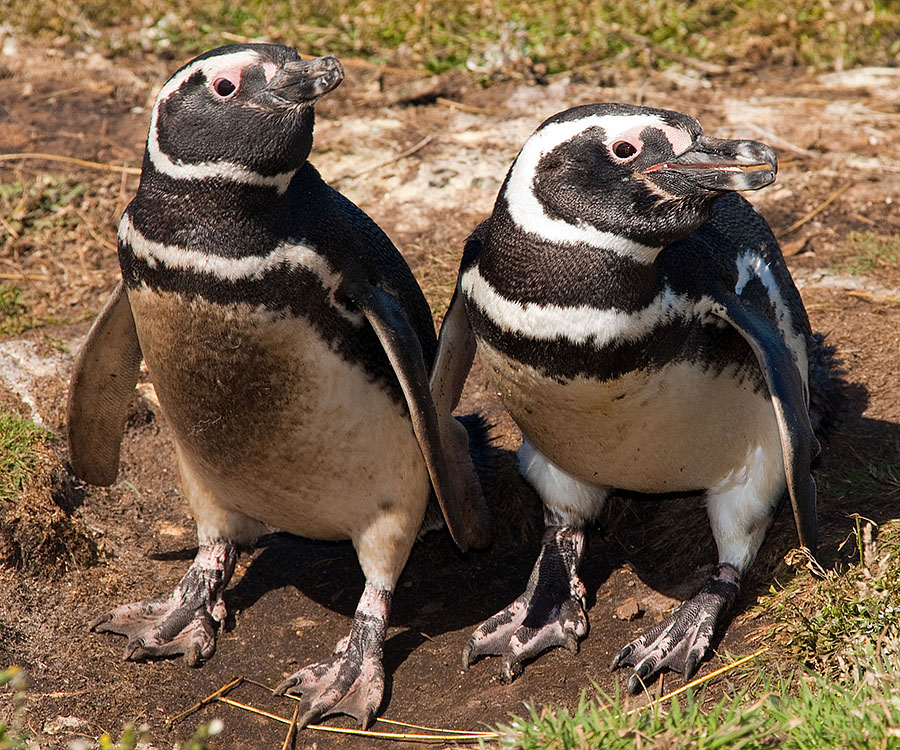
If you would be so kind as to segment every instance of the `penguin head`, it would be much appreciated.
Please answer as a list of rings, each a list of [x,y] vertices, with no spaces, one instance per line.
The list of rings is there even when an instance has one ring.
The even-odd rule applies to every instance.
[[[295,171],[304,164],[311,150],[315,103],[323,95],[337,87],[343,79],[343,70],[336,58],[330,56],[304,60],[292,48],[268,44],[242,44],[225,46],[204,53],[179,69],[162,88],[154,104],[145,160],[157,171],[178,179],[223,179],[252,184],[273,185],[283,192]]]
[[[603,103],[575,107],[547,119],[526,142],[510,170],[500,196],[514,222],[522,229],[556,241],[582,241],[606,246],[649,262],[661,248],[688,235],[709,218],[715,200],[727,191],[756,190],[775,180],[777,165],[775,154],[767,145],[752,141],[715,139],[705,136],[696,119],[676,112],[622,104]]]

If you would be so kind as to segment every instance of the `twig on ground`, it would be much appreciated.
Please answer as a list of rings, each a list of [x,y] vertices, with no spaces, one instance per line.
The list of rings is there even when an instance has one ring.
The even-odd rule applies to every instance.
[[[793,232],[808,222],[830,205],[839,197],[856,183],[851,179],[832,193],[828,198],[813,209],[800,219],[786,229],[782,235],[782,237]]]
[[[282,750],[289,750],[296,735],[297,731],[297,725],[299,714],[300,706],[299,702],[295,709],[288,731],[287,735],[282,746]]]
[[[171,725],[176,721],[198,710],[207,704],[219,698],[245,680],[242,676],[232,681],[184,711],[166,720],[165,725]]]
[[[50,277],[45,274],[6,273],[0,273],[0,280],[22,280],[45,281],[49,281]]]
[[[332,181],[333,185],[349,179],[355,179],[397,162],[416,153],[433,140],[434,134],[429,134],[418,143],[393,157],[358,172],[341,176]]]
[[[761,136],[762,136],[775,145],[808,158],[813,158],[819,156],[815,152],[802,148],[779,136],[767,129],[752,122],[741,123]]]
[[[73,164],[94,169],[116,172],[121,172],[132,175],[140,175],[141,171],[140,168],[114,165],[81,159],[62,155],[46,153],[9,153],[5,154],[0,154],[0,162],[5,161],[35,159],[54,161]]]
[[[114,253],[118,252],[118,247],[100,235],[93,226],[91,222],[83,212],[76,209],[75,213],[81,220],[91,236],[96,242]]]
[[[435,101],[439,104],[453,108],[458,110],[464,112],[489,116],[504,116],[507,114],[501,111],[467,104],[442,97],[438,97]]]
[[[852,297],[861,299],[867,301],[867,302],[887,304],[893,306],[900,305],[900,297],[886,296],[877,295],[854,290],[847,292],[847,295]]]

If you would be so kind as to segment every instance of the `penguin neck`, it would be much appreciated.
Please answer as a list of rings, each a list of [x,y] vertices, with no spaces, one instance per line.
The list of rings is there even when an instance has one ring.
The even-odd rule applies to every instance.
[[[619,309],[633,311],[645,308],[658,295],[661,284],[660,273],[655,258],[638,260],[631,254],[622,253],[616,242],[609,246],[590,244],[583,241],[562,242],[525,231],[505,212],[494,213],[483,253],[478,262],[480,272],[499,293],[522,302],[549,303],[566,306],[587,306],[599,309]]]
[[[276,187],[253,185],[218,176],[201,179],[177,179],[155,170],[145,162],[139,189],[129,209],[133,223],[140,232],[163,244],[225,256],[234,257],[247,252],[263,252],[279,240],[290,215],[287,206],[293,184],[310,168],[307,162],[295,172],[288,190],[280,191]]]

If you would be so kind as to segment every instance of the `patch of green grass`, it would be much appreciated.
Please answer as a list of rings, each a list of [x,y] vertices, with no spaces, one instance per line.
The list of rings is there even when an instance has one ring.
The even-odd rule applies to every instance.
[[[252,38],[264,37],[289,44],[313,54],[332,53],[425,68],[436,72],[466,67],[492,71],[539,65],[552,72],[592,65],[618,57],[630,64],[668,64],[664,57],[646,51],[647,43],[666,52],[720,64],[789,64],[824,69],[895,62],[900,49],[900,13],[894,0],[861,3],[812,0],[749,0],[725,4],[711,0],[600,0],[588,3],[561,3],[556,0],[497,0],[491,3],[462,0],[418,0],[404,4],[379,0],[244,0],[187,0],[177,6],[162,0],[140,0],[126,5],[113,0],[73,3],[64,0],[6,0],[4,16],[13,27],[37,37],[63,36],[98,43],[112,52],[137,48],[183,56],[230,40],[227,35]]]
[[[855,654],[869,650],[881,652],[900,644],[900,520],[883,524],[875,540],[873,524],[859,518],[851,540],[857,545],[851,562],[839,562],[830,570],[817,569],[814,564],[800,573],[781,591],[771,590],[772,597],[762,606],[775,620],[773,633],[793,656],[825,675],[834,676],[842,672]],[[892,493],[896,499],[900,485],[896,471],[891,472],[881,479],[887,501]]]
[[[705,750],[724,749],[759,750],[776,747],[785,750],[808,750],[812,748],[900,748],[900,684],[895,677],[900,664],[894,659],[880,659],[868,654],[858,656],[860,669],[849,672],[844,682],[835,682],[822,674],[804,671],[791,675],[761,673],[752,685],[709,704],[703,693],[686,692],[681,703],[677,698],[661,705],[631,711],[621,697],[600,696],[600,703],[583,699],[573,714],[565,710],[530,711],[528,718],[514,718],[508,726],[501,728],[501,747],[535,750],[559,749],[626,750],[649,748]]]
[[[7,183],[0,183],[0,213],[4,220],[0,225],[0,242],[15,236],[20,236],[27,231],[38,231],[68,222],[75,224],[79,219],[66,208],[86,192],[86,186],[69,178],[61,178],[45,175],[29,183],[14,181]]]
[[[600,750],[728,748],[751,750],[777,747],[792,750],[815,748],[900,748],[900,587],[900,520],[883,524],[875,540],[874,525],[857,517],[855,531],[843,546],[845,559],[826,571],[803,555],[796,559],[807,564],[783,590],[773,590],[760,609],[776,622],[770,636],[784,648],[799,668],[783,673],[769,665],[760,664],[755,672],[732,673],[729,681],[743,686],[738,689],[726,688],[724,697],[713,700],[691,692],[658,706],[634,709],[620,696],[600,695],[598,700],[583,699],[573,713],[557,709],[533,710],[502,728],[502,746],[525,750],[590,748]],[[879,488],[887,503],[900,492],[900,470],[886,464],[865,469],[871,489]]]
[[[838,251],[836,261],[833,267],[839,272],[854,275],[861,275],[880,268],[891,267],[897,267],[900,262],[900,235],[881,236],[871,231],[862,232],[852,231],[847,234],[847,245]]]
[[[40,459],[37,448],[50,436],[48,432],[31,421],[10,413],[0,412],[0,501],[14,501],[34,476]]]
[[[24,712],[27,701],[26,680],[25,675],[19,667],[14,666],[0,672],[0,687],[7,686],[12,690],[11,713],[5,721],[0,722],[0,750],[31,750],[40,746],[24,727]],[[119,740],[113,740],[109,734],[103,734],[97,740],[98,750],[137,750],[141,748],[151,747],[149,729],[146,725],[136,728],[131,724],[124,728]],[[221,732],[224,726],[220,720],[214,720],[207,724],[199,726],[191,739],[175,744],[174,750],[209,750],[209,740]]]
[[[16,285],[0,282],[0,335],[7,336],[15,336],[27,330],[59,322],[59,319],[52,317],[41,318],[28,313],[27,308],[21,301],[21,291]]]

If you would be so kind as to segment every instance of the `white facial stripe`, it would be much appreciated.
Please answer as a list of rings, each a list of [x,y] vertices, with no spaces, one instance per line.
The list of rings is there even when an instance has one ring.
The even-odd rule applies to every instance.
[[[119,240],[129,245],[134,255],[144,261],[152,268],[160,265],[169,269],[209,274],[220,280],[232,282],[262,278],[267,273],[281,266],[306,269],[316,275],[329,296],[329,302],[345,319],[358,326],[365,322],[362,314],[349,310],[337,301],[336,293],[341,284],[341,277],[322,255],[318,254],[313,246],[303,243],[280,242],[267,256],[251,256],[239,258],[227,258],[173,245],[166,245],[149,240],[135,227],[126,212],[120,223],[118,233]]]
[[[197,61],[190,64],[168,81],[160,91],[153,108],[147,146],[150,159],[156,170],[175,179],[194,179],[199,180],[218,177],[248,185],[275,187],[278,193],[284,194],[296,170],[266,177],[237,163],[225,161],[192,163],[171,160],[161,149],[158,140],[157,125],[160,106],[167,99],[186,81],[198,71],[202,71],[207,80],[211,82],[224,73],[231,73],[261,62],[259,54],[250,49]],[[277,66],[271,63],[265,63],[264,70],[269,81],[277,71]]]
[[[758,278],[765,287],[769,298],[774,305],[778,326],[798,367],[804,387],[804,392],[808,402],[808,372],[809,366],[805,339],[794,330],[791,313],[781,293],[770,267],[758,253],[748,251],[741,254],[737,259],[738,278],[735,288],[735,293],[740,296],[748,283],[754,278]]]
[[[657,326],[679,318],[686,319],[700,314],[711,305],[711,300],[703,299],[697,302],[674,292],[666,286],[646,308],[630,313],[615,309],[599,309],[585,305],[568,307],[550,304],[522,303],[503,297],[480,273],[476,265],[462,275],[461,286],[467,297],[475,302],[485,315],[505,331],[521,334],[533,339],[548,340],[563,338],[575,344],[591,344],[600,349],[620,340],[635,341],[647,335]]]
[[[636,127],[663,126],[658,117],[649,115],[593,115],[577,120],[553,123],[538,130],[524,145],[513,166],[504,195],[512,220],[525,231],[558,243],[582,242],[595,247],[607,249],[645,264],[652,263],[661,248],[644,245],[609,232],[603,232],[584,222],[573,224],[548,216],[534,192],[533,183],[538,163],[544,155],[588,129],[594,127],[603,127],[608,144],[620,137],[622,133]]]

